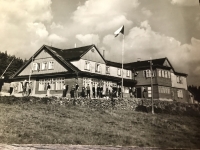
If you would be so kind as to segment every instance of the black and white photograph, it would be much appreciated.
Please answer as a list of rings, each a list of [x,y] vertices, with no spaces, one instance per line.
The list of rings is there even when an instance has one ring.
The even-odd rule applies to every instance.
[[[7,150],[130,150],[171,149],[200,149],[200,0],[194,0],[70,0],[0,0],[0,137],[0,150]]]

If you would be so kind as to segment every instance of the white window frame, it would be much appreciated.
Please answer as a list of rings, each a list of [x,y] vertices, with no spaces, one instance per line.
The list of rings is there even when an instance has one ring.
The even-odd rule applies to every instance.
[[[85,65],[84,69],[90,71],[90,62],[89,61],[85,61]]]
[[[183,98],[183,91],[181,90],[177,90],[177,94],[178,98]]]
[[[95,72],[100,73],[101,73],[101,65],[98,63],[96,63],[96,65]]]
[[[147,87],[147,89],[148,97],[152,97],[152,92],[151,87]]]
[[[117,75],[120,76],[121,76],[121,69],[118,68],[117,71]]]
[[[41,66],[41,70],[47,70],[48,66],[48,62],[42,62]]]
[[[162,77],[161,70],[158,70],[158,76],[161,77]]]
[[[48,70],[53,70],[54,68],[54,61],[49,61],[48,64]]]
[[[130,77],[130,70],[127,70],[127,72],[126,76],[129,77]]]
[[[108,66],[106,66],[106,74],[110,74],[110,67]]]
[[[40,63],[33,63],[32,70],[33,71],[39,71],[40,69]]]

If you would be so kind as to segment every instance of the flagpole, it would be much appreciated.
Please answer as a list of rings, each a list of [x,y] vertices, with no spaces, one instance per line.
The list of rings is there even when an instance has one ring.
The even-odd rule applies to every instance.
[[[121,35],[123,35],[122,48],[122,82],[121,87],[122,91],[121,98],[123,98],[124,89],[123,86],[123,62],[124,48],[124,34]]]
[[[151,81],[151,96],[152,110],[152,114],[154,114],[154,109],[153,96],[153,83],[152,78],[153,74],[152,67],[152,58],[150,58],[150,66],[151,78],[150,77]]]
[[[2,78],[4,74],[7,70],[14,60],[14,57],[7,67],[3,73],[0,77],[1,78]]]
[[[32,74],[33,62],[33,55],[32,57],[31,66],[30,71],[29,78],[29,82],[30,84],[30,79]]]

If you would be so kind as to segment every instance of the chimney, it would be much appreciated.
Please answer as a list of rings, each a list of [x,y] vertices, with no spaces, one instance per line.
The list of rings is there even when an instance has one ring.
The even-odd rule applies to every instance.
[[[137,58],[137,62],[140,62],[141,60],[141,58]]]
[[[105,50],[103,50],[103,57],[105,60]]]

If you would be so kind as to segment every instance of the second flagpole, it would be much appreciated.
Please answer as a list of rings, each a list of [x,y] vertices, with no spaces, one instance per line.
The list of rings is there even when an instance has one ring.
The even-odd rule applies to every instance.
[[[123,63],[124,49],[124,34],[123,34],[122,47],[122,79],[121,90],[122,88],[121,92],[122,90],[121,98],[123,98],[124,91],[123,84],[123,73],[124,75],[123,67]]]

